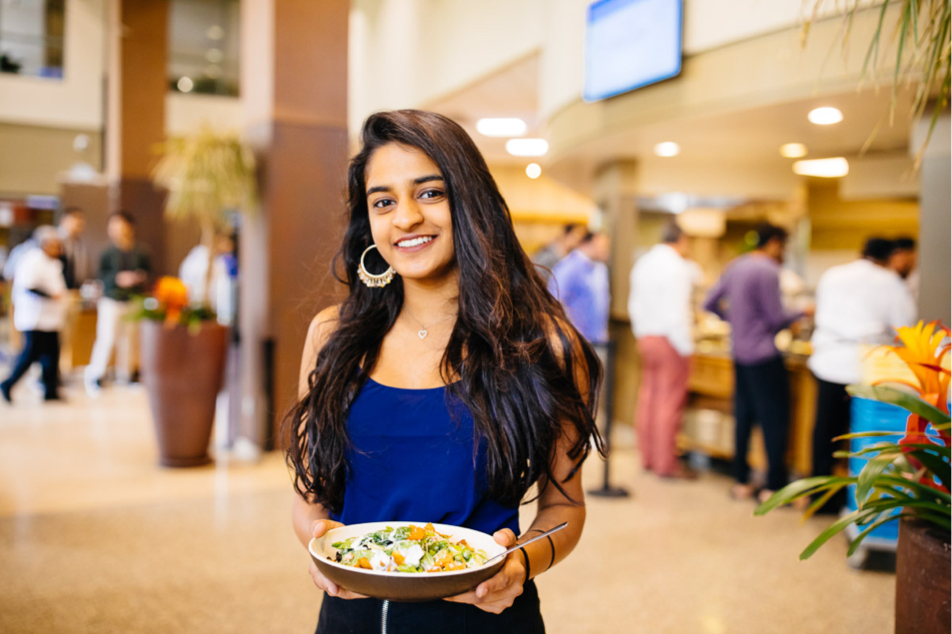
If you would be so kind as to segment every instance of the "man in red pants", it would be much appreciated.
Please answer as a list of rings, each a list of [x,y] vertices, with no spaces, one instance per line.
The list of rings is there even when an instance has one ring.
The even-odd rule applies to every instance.
[[[699,275],[699,267],[686,259],[690,240],[676,224],[672,223],[664,231],[661,242],[638,260],[631,273],[631,290],[629,300],[629,312],[642,360],[642,379],[635,421],[644,468],[661,477],[691,479],[696,477],[695,473],[681,465],[676,455],[676,438],[680,425],[687,388],[691,357],[694,348],[692,331],[693,317],[691,298],[694,285]]]

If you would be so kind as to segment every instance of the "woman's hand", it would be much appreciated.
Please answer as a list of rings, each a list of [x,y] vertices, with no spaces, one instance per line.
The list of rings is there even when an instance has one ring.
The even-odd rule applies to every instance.
[[[309,571],[316,586],[331,596],[343,599],[353,599],[368,598],[364,595],[355,593],[340,587],[322,574],[312,559],[309,567]],[[325,533],[332,529],[344,526],[343,524],[331,520],[323,519],[319,519],[314,522],[311,527],[311,533],[314,538],[322,537]]]
[[[516,597],[522,594],[526,571],[522,552],[516,551],[508,555],[504,564],[497,574],[477,586],[475,590],[451,597],[446,598],[447,601],[472,604],[485,611],[498,614],[512,605]],[[512,530],[507,528],[496,532],[493,537],[496,542],[508,549],[516,544],[516,538]]]

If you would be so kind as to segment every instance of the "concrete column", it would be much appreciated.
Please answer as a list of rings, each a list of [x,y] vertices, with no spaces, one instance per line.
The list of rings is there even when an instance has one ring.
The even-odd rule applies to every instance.
[[[950,116],[947,110],[938,121],[929,145],[925,151],[919,172],[920,180],[919,264],[920,280],[918,303],[919,317],[926,321],[939,320],[947,326],[952,325],[952,258],[949,251],[952,244],[952,203],[950,199],[952,166],[950,159]],[[925,118],[913,129],[911,152],[917,152],[921,146],[928,128],[931,109],[927,109]]]
[[[341,300],[343,288],[330,276],[331,261],[342,240],[344,225],[343,201],[348,153],[347,122],[347,44],[349,1],[301,2],[297,0],[244,0],[242,4],[242,93],[245,106],[246,136],[255,147],[261,163],[261,210],[244,224],[241,235],[241,293],[239,318],[242,347],[242,377],[241,434],[262,447],[273,446],[278,424],[295,398],[302,350],[309,320],[320,310]]]
[[[153,147],[164,140],[165,114],[165,101],[167,90],[168,0],[109,0],[109,65],[107,104],[107,172],[112,187],[110,210],[127,210],[137,219],[139,239],[148,246],[156,273],[168,272],[165,253],[165,223],[163,219],[164,194],[156,190],[150,179],[151,170],[156,160]]]
[[[602,165],[598,170],[595,177],[593,197],[601,212],[601,229],[607,232],[612,240],[612,254],[609,262],[611,293],[611,311],[610,336],[615,345],[613,400],[613,423],[630,426],[637,398],[635,389],[640,377],[640,363],[628,317],[627,307],[630,271],[633,265],[637,241],[638,219],[637,196],[638,173],[636,161],[630,160],[619,160]],[[616,431],[627,428],[616,427]]]

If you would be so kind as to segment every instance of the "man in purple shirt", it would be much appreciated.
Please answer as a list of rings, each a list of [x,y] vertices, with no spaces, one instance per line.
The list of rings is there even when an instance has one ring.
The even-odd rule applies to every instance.
[[[775,335],[805,314],[787,311],[782,305],[779,281],[780,264],[783,260],[787,236],[783,228],[765,224],[757,228],[758,244],[754,251],[738,258],[730,265],[706,299],[704,307],[731,324],[735,378],[734,412],[736,421],[733,472],[736,482],[731,495],[737,499],[751,498],[755,490],[749,483],[748,447],[753,422],[760,421],[763,431],[768,461],[767,487],[758,495],[762,501],[787,484],[785,457],[790,414],[789,381],[783,360],[774,343]]]

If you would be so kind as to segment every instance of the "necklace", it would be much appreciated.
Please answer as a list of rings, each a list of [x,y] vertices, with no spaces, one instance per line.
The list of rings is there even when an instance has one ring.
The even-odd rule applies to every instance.
[[[457,314],[450,315],[430,324],[430,326],[426,326],[419,320],[411,314],[409,310],[404,307],[403,310],[420,328],[417,333],[418,337],[422,340],[427,337],[429,328],[431,328],[452,318],[456,318]]]

